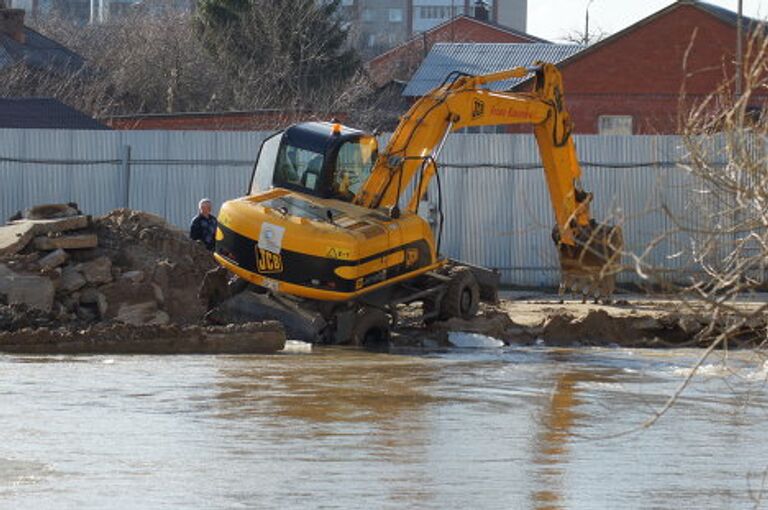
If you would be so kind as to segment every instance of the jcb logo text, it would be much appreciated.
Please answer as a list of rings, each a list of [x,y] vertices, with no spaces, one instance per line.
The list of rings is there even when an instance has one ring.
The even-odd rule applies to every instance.
[[[277,254],[261,249],[257,249],[257,266],[258,272],[262,274],[279,273],[283,272],[283,265],[281,255]]]

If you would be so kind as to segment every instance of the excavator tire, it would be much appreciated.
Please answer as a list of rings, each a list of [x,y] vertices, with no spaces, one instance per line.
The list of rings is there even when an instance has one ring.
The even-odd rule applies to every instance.
[[[373,348],[382,347],[388,345],[390,334],[390,324],[389,319],[386,313],[379,309],[366,307],[360,310],[357,314],[353,328],[351,338],[352,345],[369,348]]]
[[[480,298],[480,290],[479,285],[473,273],[469,268],[460,267],[452,270],[451,280],[448,284],[446,292],[441,301],[440,310],[440,319],[445,320],[455,317],[469,319],[475,316],[478,310]]]

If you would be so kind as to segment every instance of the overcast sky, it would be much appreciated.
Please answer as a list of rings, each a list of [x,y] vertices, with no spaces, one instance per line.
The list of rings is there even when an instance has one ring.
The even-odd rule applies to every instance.
[[[528,33],[553,41],[561,40],[565,35],[576,30],[583,32],[585,23],[585,9],[590,0],[528,0]],[[659,10],[673,3],[673,0],[593,0],[589,9],[590,21],[590,33],[596,27],[610,34],[614,33]],[[743,0],[744,15],[761,19],[768,17],[768,0]],[[738,0],[708,0],[709,3],[737,11]]]

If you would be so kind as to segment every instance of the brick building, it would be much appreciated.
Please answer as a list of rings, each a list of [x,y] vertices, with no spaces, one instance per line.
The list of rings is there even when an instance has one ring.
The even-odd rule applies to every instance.
[[[679,132],[679,119],[681,91],[685,90],[687,105],[699,102],[715,91],[724,81],[735,76],[737,29],[737,16],[734,12],[703,2],[691,0],[680,0],[675,3],[562,61],[558,65],[563,74],[567,104],[575,122],[577,133],[626,134],[667,134]],[[756,26],[756,21],[746,18],[742,20],[745,35]],[[755,98],[754,108],[760,108],[766,101],[766,96]],[[528,85],[522,84],[515,89],[524,89]]]
[[[470,16],[460,15],[436,26],[396,47],[377,56],[366,63],[366,69],[376,85],[381,86],[392,80],[408,81],[436,43],[450,42],[497,43],[542,43],[546,41],[526,33],[485,20],[481,20]]]

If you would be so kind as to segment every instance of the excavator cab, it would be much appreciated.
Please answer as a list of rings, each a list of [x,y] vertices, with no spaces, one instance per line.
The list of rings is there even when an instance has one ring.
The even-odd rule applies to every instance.
[[[324,199],[334,199],[351,202],[363,184],[368,178],[378,155],[378,146],[376,138],[369,134],[334,123],[320,122],[307,122],[294,125],[270,137],[262,145],[252,179],[250,194],[265,191],[272,187],[286,189]]]

